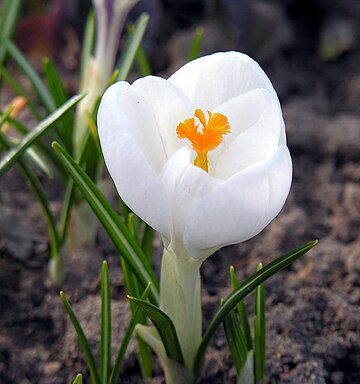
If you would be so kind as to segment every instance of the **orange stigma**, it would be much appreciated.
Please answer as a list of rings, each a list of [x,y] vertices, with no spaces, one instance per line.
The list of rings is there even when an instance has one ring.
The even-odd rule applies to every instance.
[[[207,156],[208,152],[216,148],[222,141],[222,136],[228,134],[230,131],[230,125],[227,117],[218,112],[213,114],[208,110],[208,119],[207,121],[202,109],[197,109],[194,114],[201,124],[198,124],[194,117],[187,119],[178,125],[176,130],[177,136],[181,139],[185,138],[191,141],[192,147],[196,152],[197,156],[194,161],[194,165],[199,167],[208,172],[208,161]],[[199,132],[199,125],[201,129]]]

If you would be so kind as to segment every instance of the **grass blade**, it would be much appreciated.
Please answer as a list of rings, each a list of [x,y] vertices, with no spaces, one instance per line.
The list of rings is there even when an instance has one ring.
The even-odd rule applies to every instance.
[[[59,257],[59,240],[54,217],[50,209],[50,205],[44,192],[40,182],[37,177],[26,163],[20,159],[19,164],[20,169],[30,186],[38,200],[43,212],[47,225],[49,233],[49,238],[51,250],[51,258]],[[0,144],[3,148],[8,149],[10,148],[10,144],[6,136],[0,132]],[[6,120],[6,115],[0,119],[0,128],[2,124],[2,121]]]
[[[54,101],[55,107],[57,108],[64,104],[69,98],[65,91],[63,84],[55,68],[49,59],[45,59],[43,65],[44,69],[44,73],[47,83],[50,92]],[[72,140],[74,123],[73,116],[69,110],[68,112],[64,113],[59,122],[59,127],[58,132],[68,151],[72,154]]]
[[[153,259],[152,258],[153,252],[153,242],[155,231],[150,226],[145,223],[144,222],[145,227],[144,227],[142,239],[141,244],[142,249],[149,260]]]
[[[0,67],[0,74],[3,78],[5,82],[9,85],[16,95],[21,96],[25,98],[27,102],[27,104],[34,117],[38,120],[40,120],[41,116],[37,110],[38,108],[34,102],[32,100],[29,94],[16,78],[4,67]]]
[[[266,335],[265,310],[265,290],[263,282],[255,289],[254,304],[254,331],[255,353],[255,378],[256,382],[261,382],[265,375],[266,349],[265,343]],[[258,267],[259,272],[262,268],[262,264],[260,263]]]
[[[149,378],[152,374],[152,364],[151,351],[148,345],[143,340],[141,337],[137,336],[137,341],[139,353],[139,358],[142,371],[144,378]],[[123,273],[126,288],[128,296],[139,297],[140,295],[140,289],[137,281],[134,275],[127,265],[125,260],[121,257],[121,265]],[[136,232],[135,217],[132,211],[128,216],[128,225],[129,229],[134,237],[136,239]],[[145,315],[142,311],[139,317],[139,323],[145,325],[147,324],[147,320]],[[138,308],[136,304],[130,301],[131,311],[133,315]]]
[[[162,311],[157,307],[143,300],[128,296],[129,300],[135,302],[146,314],[150,318],[157,330],[160,336],[162,341],[168,357],[182,365],[184,365],[184,361],[180,345],[175,328],[174,324],[167,314]]]
[[[35,92],[38,96],[43,105],[46,109],[48,113],[52,112],[55,108],[55,105],[49,91],[44,84],[39,76],[25,57],[17,47],[9,39],[2,35],[1,41],[6,48],[9,55],[15,62],[19,68],[24,74],[28,79],[32,85]]]
[[[5,0],[1,8],[0,13],[0,21],[1,31],[0,29],[1,34],[10,38],[11,38],[16,27],[17,21],[18,20],[22,5],[22,0]],[[5,59],[6,55],[6,50],[4,46],[0,44],[0,65],[2,65]]]
[[[201,49],[201,45],[204,31],[202,27],[197,27],[194,33],[194,34],[191,48],[187,56],[187,61],[191,61],[199,57],[200,55]]]
[[[233,363],[234,363],[237,373],[238,377],[242,369],[246,362],[247,356],[247,351],[246,340],[244,335],[242,331],[235,313],[233,309],[224,319],[223,323],[225,334],[229,347]]]
[[[83,384],[82,375],[80,374],[78,374],[72,383],[73,384]]]
[[[60,297],[63,303],[71,321],[77,334],[79,342],[84,353],[86,362],[90,373],[92,384],[100,384],[100,379],[95,362],[95,360],[90,348],[89,343],[79,322],[70,304],[65,296],[64,292],[60,291]]]
[[[0,164],[0,177],[8,170],[13,166],[26,150],[29,147],[38,139],[66,112],[80,101],[83,96],[81,95],[76,95],[45,119],[36,126],[31,132],[22,139],[19,145],[11,150],[1,159]]]
[[[240,317],[241,323],[245,337],[246,341],[247,349],[249,351],[253,349],[251,331],[245,304],[243,300],[241,300],[238,304],[237,306]],[[234,268],[232,265],[230,268],[230,277],[233,290],[238,289],[240,284],[239,284],[236,277]]]
[[[275,274],[288,266],[315,246],[319,242],[315,240],[297,249],[277,258],[255,274],[248,278],[240,285],[238,289],[231,293],[225,301],[222,307],[220,308],[211,321],[208,328],[205,333],[198,349],[194,364],[194,373],[195,377],[198,377],[201,371],[207,346],[212,336],[223,320],[237,304],[256,288],[259,285]]]
[[[58,143],[53,143],[53,147],[68,173],[73,179],[76,185],[83,195],[109,235],[115,246],[122,255],[144,288],[148,282],[152,283],[151,289],[149,297],[153,303],[158,303],[158,294],[159,284],[149,262],[134,238],[124,223],[110,204],[96,186],[80,167],[75,162]]]
[[[150,75],[152,71],[149,59],[148,58],[142,45],[140,43],[136,56],[137,66],[139,70],[140,76],[143,77]]]
[[[101,279],[101,328],[100,363],[100,372],[101,384],[107,384],[110,370],[111,352],[111,305],[110,286],[108,268],[107,263],[108,262],[104,261],[102,266]]]
[[[119,375],[122,361],[129,343],[135,327],[142,312],[138,306],[133,315],[132,319],[126,331],[121,344],[118,352],[116,358],[109,380],[109,384],[116,384],[118,380]],[[150,290],[150,282],[145,289],[141,297],[141,300],[146,300],[149,294]]]
[[[131,35],[116,67],[119,69],[118,80],[126,80],[136,57],[137,52],[141,43],[149,21],[149,14],[142,14],[139,18],[135,24],[134,31]]]
[[[84,36],[82,44],[81,59],[80,63],[81,63],[80,73],[81,77],[81,84],[80,88],[81,90],[84,79],[84,74],[87,67],[88,63],[93,51],[94,46],[95,34],[95,15],[93,10],[90,10],[87,19],[86,23]]]

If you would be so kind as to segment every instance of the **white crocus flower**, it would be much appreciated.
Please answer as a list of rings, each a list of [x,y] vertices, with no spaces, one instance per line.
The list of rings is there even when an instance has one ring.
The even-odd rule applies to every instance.
[[[103,96],[98,115],[99,136],[107,167],[123,200],[139,216],[162,235],[165,247],[161,286],[161,306],[174,321],[183,351],[187,367],[191,369],[195,352],[201,337],[201,318],[199,269],[202,262],[221,247],[245,241],[262,231],[280,211],[288,195],[292,176],[292,162],[286,143],[285,130],[279,100],[269,79],[257,63],[246,55],[236,52],[225,52],[203,57],[185,65],[167,80],[151,76],[140,79],[131,84],[119,82],[110,87]]]

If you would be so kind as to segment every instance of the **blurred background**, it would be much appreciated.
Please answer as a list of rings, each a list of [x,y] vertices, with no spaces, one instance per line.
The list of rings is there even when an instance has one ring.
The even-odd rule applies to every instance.
[[[247,243],[221,250],[206,262],[202,271],[204,284],[203,295],[205,320],[218,307],[219,299],[230,293],[228,271],[229,264],[234,264],[240,280],[253,273],[259,261],[269,262],[273,258],[314,238],[320,239],[319,245],[290,269],[267,282],[266,287],[268,325],[267,374],[269,383],[359,384],[360,378],[360,117],[360,0],[140,0],[130,13],[129,20],[134,22],[143,11],[151,16],[143,45],[154,73],[166,77],[185,63],[196,31],[202,33],[201,55],[228,50],[237,50],[248,54],[258,61],[272,81],[282,103],[289,145],[294,164],[294,183],[287,203],[278,218],[261,234]],[[84,362],[73,331],[59,302],[57,291],[46,282],[47,239],[42,217],[25,184],[14,169],[0,181],[0,311],[5,315],[0,317],[0,383],[69,383],[74,374],[84,368]],[[79,68],[82,33],[91,2],[87,0],[26,0],[15,36],[15,41],[34,66],[41,72],[43,57],[50,57],[59,71],[69,93],[76,93],[79,86]],[[103,232],[98,230],[97,248],[72,254],[68,265],[77,265],[76,270],[71,270],[63,288],[69,292],[79,317],[90,334],[97,332],[99,275],[102,258],[108,258],[111,270],[119,270],[117,253]],[[201,383],[235,383],[235,373],[231,365],[224,338],[221,332],[212,343]],[[122,278],[117,271],[113,276],[114,314],[121,335],[128,319]],[[122,383],[142,383],[135,352],[131,350]],[[15,96],[4,86],[0,98],[3,106]],[[50,187],[53,205],[59,204],[57,187]],[[154,378],[147,383],[163,383],[158,366]],[[126,32],[119,42],[119,51],[123,49]],[[139,76],[135,68],[131,74],[130,81]]]

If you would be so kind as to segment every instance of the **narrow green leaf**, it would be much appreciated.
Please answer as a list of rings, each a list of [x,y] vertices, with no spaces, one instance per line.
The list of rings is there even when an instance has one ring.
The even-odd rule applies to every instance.
[[[52,143],[53,147],[68,173],[73,179],[75,183],[104,227],[115,246],[122,255],[138,279],[142,286],[146,286],[149,281],[152,283],[150,297],[153,303],[158,303],[158,295],[159,284],[148,260],[126,226],[97,187],[85,173],[66,152],[58,143]]]
[[[151,377],[152,373],[152,364],[151,351],[148,345],[143,341],[141,337],[137,336],[137,341],[139,352],[139,358],[142,371],[145,378]],[[139,297],[140,295],[140,288],[135,276],[127,265],[126,261],[121,257],[121,263],[124,280],[127,291],[128,296]],[[128,216],[128,227],[135,239],[136,235],[135,216],[131,211]],[[146,325],[147,323],[145,314],[141,311],[138,322],[141,324]],[[138,310],[138,306],[130,300],[131,311],[133,315]]]
[[[80,90],[83,84],[84,78],[84,74],[89,62],[89,58],[91,57],[93,51],[95,36],[95,15],[93,10],[90,10],[87,18],[82,46],[80,67],[81,83]]]
[[[29,147],[24,156],[25,162],[32,166],[39,171],[44,174],[50,179],[53,177],[53,174],[47,163],[44,160],[39,154],[38,150],[37,152],[33,147]],[[8,141],[10,145],[9,149],[16,147],[19,143],[20,141],[18,138],[8,137]]]
[[[1,76],[14,92],[16,95],[21,96],[25,98],[27,102],[27,104],[34,117],[38,120],[40,120],[41,116],[36,105],[32,100],[29,94],[25,89],[21,83],[4,67],[0,67],[0,74]]]
[[[48,87],[53,99],[56,108],[58,108],[62,105],[66,103],[69,98],[65,91],[65,89],[59,75],[54,66],[49,59],[45,59],[43,64],[45,77]],[[72,140],[74,124],[73,116],[69,110],[59,119],[59,126],[58,131],[67,149],[71,153],[72,151]]]
[[[44,164],[47,166],[50,178],[52,177],[52,172],[50,167],[53,166],[56,168],[60,176],[64,179],[66,178],[64,171],[60,162],[52,149],[48,147],[45,143],[39,140],[31,146],[31,147]],[[31,132],[28,128],[24,126],[21,122],[10,117],[8,117],[7,120],[8,123],[23,136],[24,136]]]
[[[246,340],[247,350],[249,351],[253,349],[252,340],[251,330],[250,326],[247,312],[244,300],[241,300],[238,304],[237,306],[242,326]],[[234,266],[230,266],[230,277],[232,285],[233,290],[239,288],[239,284],[235,274]]]
[[[137,52],[142,40],[148,24],[149,20],[149,15],[144,13],[139,18],[135,24],[134,31],[131,35],[121,56],[119,62],[116,66],[119,70],[118,80],[126,80],[135,59]]]
[[[141,243],[141,247],[143,251],[149,260],[153,259],[152,258],[153,252],[153,241],[155,232],[154,231],[150,226],[145,223],[144,224],[144,229]]]
[[[72,383],[73,384],[83,384],[82,375],[80,374],[78,374]]]
[[[101,277],[101,330],[100,353],[100,372],[101,384],[107,384],[110,371],[111,353],[111,301],[110,286],[108,269],[107,262],[103,261]]]
[[[229,314],[224,317],[223,323],[225,334],[230,351],[233,363],[234,363],[237,373],[238,377],[242,369],[246,362],[247,356],[247,351],[246,340],[244,335],[241,329],[236,315],[233,309]]]
[[[53,100],[49,91],[44,84],[39,76],[25,57],[17,47],[9,39],[4,36],[1,36],[1,42],[5,46],[10,57],[13,59],[20,69],[28,79],[32,85],[35,92],[38,96],[43,105],[49,113],[55,109],[55,106]]]
[[[131,321],[126,331],[119,349],[116,358],[109,380],[109,384],[116,384],[118,380],[119,375],[122,361],[126,351],[132,335],[135,327],[138,322],[139,316],[141,315],[141,311],[139,307],[134,313],[132,317]],[[141,297],[141,300],[146,300],[150,292],[151,283],[148,283]]]
[[[166,313],[162,311],[157,307],[143,300],[128,296],[129,300],[135,302],[146,314],[150,318],[157,330],[160,336],[164,346],[166,352],[168,357],[182,365],[184,365],[184,361],[180,345],[174,325],[172,321]]]
[[[148,58],[142,45],[140,43],[136,56],[137,66],[139,70],[140,76],[143,77],[150,75],[152,71],[149,59]]]
[[[19,145],[8,152],[0,161],[0,177],[8,170],[13,166],[26,150],[29,147],[38,139],[43,135],[44,135],[49,128],[67,111],[79,102],[83,96],[81,95],[76,95],[67,102],[62,106],[41,122],[27,135],[22,139]]]
[[[227,314],[243,299],[259,285],[275,274],[288,266],[301,256],[307,252],[319,242],[315,240],[297,249],[279,257],[252,276],[247,279],[240,285],[238,289],[231,293],[225,301],[222,307],[218,311],[210,322],[209,326],[204,335],[196,355],[194,365],[194,373],[195,377],[198,377],[201,371],[207,346],[212,336]]]
[[[11,38],[16,28],[17,23],[22,6],[22,0],[5,0],[0,10],[0,33],[5,36]],[[6,55],[6,50],[4,46],[0,44],[0,65],[2,65],[5,59]]]
[[[200,55],[201,50],[201,46],[203,35],[204,32],[202,27],[197,27],[194,34],[191,48],[187,57],[187,61],[191,61],[199,57]]]
[[[63,303],[71,321],[77,334],[79,342],[84,353],[86,362],[90,373],[92,384],[100,384],[100,377],[96,366],[94,357],[91,351],[89,343],[79,322],[70,304],[66,298],[63,291],[60,292],[60,297]]]
[[[265,375],[266,349],[265,343],[266,335],[265,310],[265,293],[264,282],[255,289],[254,302],[254,331],[255,353],[255,376],[256,382],[261,382]],[[263,268],[260,262],[258,266],[258,272]]]
[[[55,258],[59,257],[59,252],[60,244],[55,221],[54,217],[50,209],[50,205],[48,201],[45,193],[40,182],[37,177],[28,165],[20,158],[18,165],[25,178],[28,182],[38,201],[43,212],[45,220],[46,220],[49,233],[49,238],[51,249],[51,258]],[[11,147],[9,142],[5,135],[0,131],[0,145],[7,150]],[[2,125],[1,121],[7,116],[3,116],[0,121],[0,126]]]

